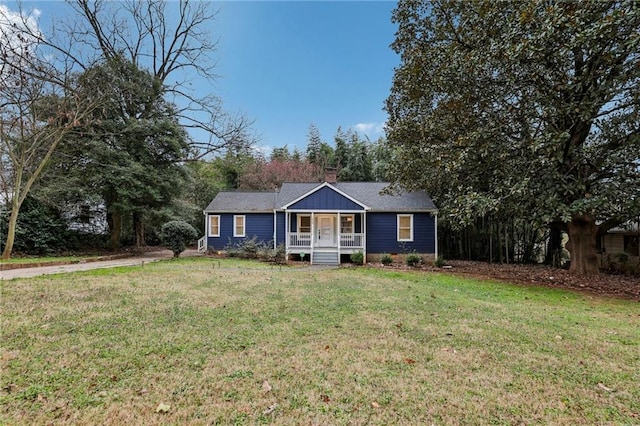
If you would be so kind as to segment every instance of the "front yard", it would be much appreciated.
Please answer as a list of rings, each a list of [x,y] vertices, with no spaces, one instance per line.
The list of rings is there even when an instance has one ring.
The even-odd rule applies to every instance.
[[[201,258],[162,262],[150,265],[0,282],[1,352],[0,424],[261,424],[454,424],[640,424],[640,309],[638,303],[546,288],[517,286],[432,273],[358,268],[326,269],[269,266],[261,263]]]

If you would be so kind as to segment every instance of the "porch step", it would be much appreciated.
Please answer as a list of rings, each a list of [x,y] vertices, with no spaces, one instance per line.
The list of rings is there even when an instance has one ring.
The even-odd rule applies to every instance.
[[[339,265],[339,258],[337,252],[313,252],[312,264],[325,265]]]

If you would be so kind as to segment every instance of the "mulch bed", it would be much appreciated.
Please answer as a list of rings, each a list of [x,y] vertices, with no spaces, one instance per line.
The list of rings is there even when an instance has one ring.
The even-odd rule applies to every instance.
[[[491,279],[524,285],[532,285],[568,289],[576,291],[631,300],[640,301],[640,277],[602,273],[596,276],[588,276],[569,273],[568,270],[553,268],[543,265],[503,264],[491,264],[482,262],[466,261],[447,261],[448,268],[443,269],[432,266],[423,266],[422,269],[487,279]]]

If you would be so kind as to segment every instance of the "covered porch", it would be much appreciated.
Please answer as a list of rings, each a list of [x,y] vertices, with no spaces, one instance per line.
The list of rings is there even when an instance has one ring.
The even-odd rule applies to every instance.
[[[285,238],[287,255],[299,255],[303,258],[309,259],[312,264],[339,264],[341,256],[361,251],[366,256],[366,211],[285,211],[285,227],[286,233]]]

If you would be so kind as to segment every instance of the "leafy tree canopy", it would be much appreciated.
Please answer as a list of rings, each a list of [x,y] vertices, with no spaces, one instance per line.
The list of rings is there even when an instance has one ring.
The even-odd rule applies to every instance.
[[[636,215],[640,209],[640,71],[640,9],[635,1],[583,2],[505,2],[446,0],[434,2],[401,1],[392,18],[398,25],[397,38],[391,47],[402,56],[387,103],[389,143],[395,148],[391,173],[395,181],[407,187],[429,190],[450,222],[464,224],[488,213],[506,216],[513,215],[542,223],[561,222],[570,235],[571,269],[577,272],[596,273],[595,240],[598,234]]]

